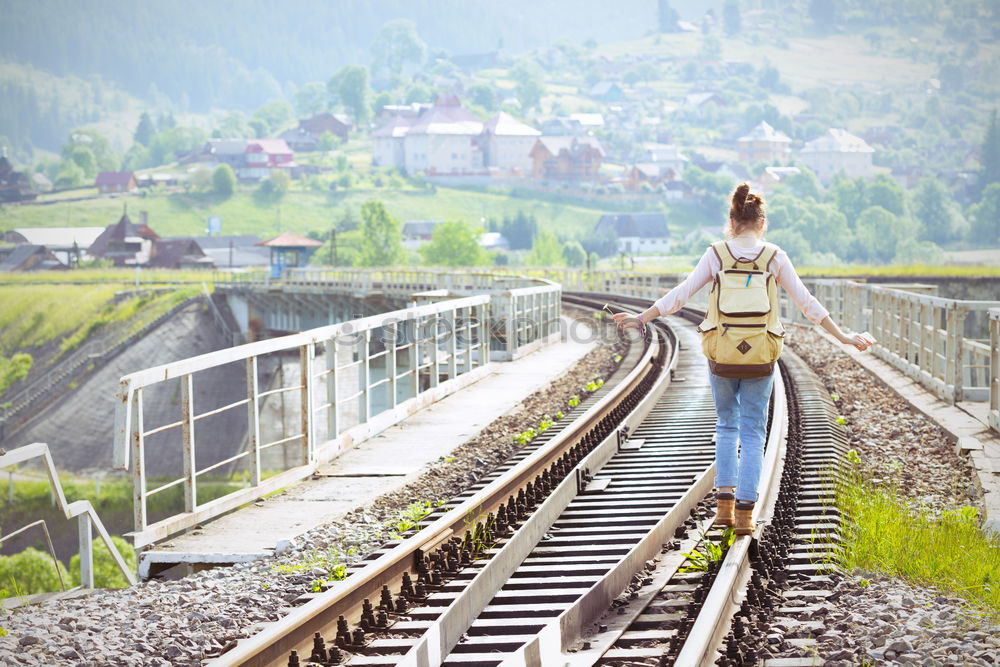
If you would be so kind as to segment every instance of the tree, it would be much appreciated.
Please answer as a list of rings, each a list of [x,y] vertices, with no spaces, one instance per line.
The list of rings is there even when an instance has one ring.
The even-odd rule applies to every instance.
[[[995,247],[1000,239],[1000,183],[992,183],[985,188],[979,202],[969,209],[970,227],[970,241],[981,247]]]
[[[539,231],[535,238],[530,252],[525,263],[531,266],[553,267],[560,266],[564,264],[561,245],[553,233],[543,229]]]
[[[406,93],[405,104],[421,103],[425,103],[433,101],[435,94],[433,89],[423,82],[418,80],[411,84]]]
[[[896,256],[898,244],[909,234],[908,224],[906,220],[879,206],[872,206],[863,210],[857,221],[856,255],[859,259],[881,263],[889,262]]]
[[[795,195],[801,198],[811,198],[817,201],[822,200],[822,191],[818,180],[813,172],[807,168],[801,166],[800,173],[790,175],[784,180],[782,184],[792,191]]]
[[[77,187],[83,185],[86,181],[85,175],[83,171],[76,163],[71,160],[65,160],[60,167],[54,182],[55,186],[61,188],[68,188]]]
[[[537,223],[534,216],[528,216],[524,212],[519,210],[514,218],[504,218],[501,227],[501,232],[508,241],[511,250],[526,249],[531,248],[533,242],[537,232]]]
[[[448,221],[435,226],[431,241],[421,246],[419,250],[423,263],[431,265],[463,267],[461,266],[480,266],[486,263],[488,258],[484,249],[479,245],[478,240],[481,231],[462,221]]]
[[[329,108],[330,96],[326,86],[322,82],[314,81],[309,81],[302,86],[293,94],[293,101],[295,110],[299,117],[307,116],[311,116],[325,111]]]
[[[582,241],[582,245],[589,254],[595,254],[601,257],[608,257],[614,255],[618,249],[618,238],[616,233],[611,226],[604,226],[590,236]]]
[[[94,584],[95,588],[124,588],[130,585],[128,581],[122,573],[103,540],[95,540],[93,544],[93,562]],[[112,535],[111,540],[121,556],[129,570],[135,571],[136,565],[136,556],[133,548],[125,539]],[[81,582],[80,561],[80,554],[71,557],[69,570],[71,579],[77,584]]]
[[[282,129],[293,117],[293,112],[291,106],[283,100],[272,100],[259,107],[254,113],[252,118],[257,119],[266,124],[267,130],[267,134],[272,134]]]
[[[411,20],[402,18],[389,21],[383,25],[372,44],[373,61],[372,70],[377,73],[383,69],[387,70],[390,75],[397,76],[401,73],[404,63],[409,62],[420,63],[424,60],[427,50],[426,44],[418,35],[415,23]]]
[[[70,158],[82,171],[85,178],[90,179],[94,178],[97,173],[97,162],[94,153],[88,146],[80,144],[75,146],[70,154]]]
[[[148,146],[149,142],[155,133],[155,127],[148,112],[142,112],[140,119],[134,134],[134,141],[144,146]]]
[[[250,126],[244,114],[238,111],[234,111],[227,114],[217,125],[215,133],[218,138],[250,138],[255,137],[254,129]]]
[[[9,358],[0,355],[0,396],[15,382],[27,376],[33,364],[33,357],[27,353],[15,353]]]
[[[327,85],[329,91],[333,94],[347,107],[351,110],[356,123],[361,124],[367,123],[370,117],[370,99],[369,76],[368,71],[365,67],[358,65],[349,65],[342,68],[332,76]]]
[[[468,87],[467,96],[471,103],[491,112],[497,111],[498,106],[498,102],[492,87],[482,83],[476,83]]]
[[[848,179],[838,175],[834,179],[828,190],[828,196],[838,209],[846,218],[849,224],[853,227],[861,213],[866,208],[866,184],[862,178]]]
[[[212,180],[213,190],[218,194],[226,198],[230,197],[235,191],[237,183],[236,175],[231,167],[227,164],[221,164],[212,171]]]
[[[741,28],[741,15],[737,0],[725,0],[723,11],[723,22],[725,33],[730,36],[734,35],[740,32]]]
[[[963,221],[947,187],[936,178],[926,177],[919,182],[912,196],[913,215],[922,227],[923,238],[940,244],[949,242],[959,237],[962,233]]]
[[[678,13],[670,5],[669,0],[658,0],[658,22],[659,32],[664,33],[672,33],[680,31],[678,25],[679,18]]]
[[[390,266],[401,261],[404,255],[401,240],[401,224],[387,212],[381,201],[371,200],[362,205],[361,212],[362,223],[360,228],[362,239],[358,260],[360,266]]]
[[[868,206],[879,206],[898,216],[905,215],[905,192],[896,180],[885,174],[879,174],[866,188],[866,202]]]
[[[562,247],[562,254],[568,266],[573,267],[579,267],[584,265],[587,260],[587,253],[578,241],[566,241]]]
[[[545,90],[541,69],[533,60],[523,59],[511,70],[511,78],[516,82],[515,93],[523,111],[541,108],[541,100]]]
[[[9,556],[0,556],[0,589],[8,593],[0,597],[12,597],[18,595],[29,595],[60,590],[60,572],[67,589],[73,583],[61,562],[54,561],[49,554],[29,546],[22,552]],[[59,572],[55,571],[58,566]]]
[[[980,186],[983,190],[991,184],[1000,182],[1000,130],[997,119],[997,112],[995,108],[991,114],[990,123],[984,141],[981,153],[982,174],[980,181]]]

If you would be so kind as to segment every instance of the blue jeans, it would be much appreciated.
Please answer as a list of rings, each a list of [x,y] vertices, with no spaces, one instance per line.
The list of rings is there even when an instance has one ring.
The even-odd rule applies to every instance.
[[[716,436],[716,487],[736,487],[736,500],[755,502],[758,497],[758,486],[761,473],[763,453],[765,443],[769,401],[772,389],[773,375],[751,379],[739,379],[720,377],[710,372],[709,376],[717,413]]]

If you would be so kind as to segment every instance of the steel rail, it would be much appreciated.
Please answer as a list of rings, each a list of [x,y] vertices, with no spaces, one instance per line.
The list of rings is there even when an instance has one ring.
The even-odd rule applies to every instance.
[[[462,537],[470,528],[468,516],[483,516],[494,511],[563,456],[619,405],[649,374],[659,372],[655,359],[656,345],[647,345],[640,360],[624,380],[548,443],[533,453],[507,473],[427,527],[370,563],[347,579],[317,596],[256,636],[239,642],[236,647],[208,664],[214,667],[233,665],[285,665],[290,651],[297,650],[308,656],[314,632],[330,636],[336,633],[338,614],[350,620],[358,620],[363,600],[377,598],[383,587],[398,588],[404,573],[413,571],[425,555],[455,537]]]
[[[581,490],[577,479],[568,475],[533,513],[517,532],[480,570],[473,579],[455,598],[416,643],[397,664],[403,667],[435,667],[441,663],[492,599]],[[664,529],[644,538],[645,549],[634,550],[569,610],[544,629],[544,646],[539,646],[538,637],[514,655],[534,656],[551,651],[549,636],[555,635],[558,649],[561,645],[560,638],[567,634],[577,633],[585,618],[604,608],[626,586],[634,571],[647,559],[646,552],[658,550],[665,536],[684,520],[691,508],[705,494],[705,490],[689,503],[690,490],[679,505],[684,511],[672,512],[662,522]],[[670,382],[669,373],[662,373],[654,385],[618,427],[577,464],[576,469],[595,473],[615,455],[620,444],[619,428],[634,429],[648,414]],[[511,664],[524,664],[515,659]],[[665,341],[653,345],[669,344]]]
[[[674,664],[685,667],[715,664],[717,650],[728,631],[733,614],[739,609],[743,592],[750,577],[750,547],[755,536],[759,537],[773,511],[778,494],[785,453],[785,443],[787,432],[787,401],[785,384],[780,373],[775,373],[771,425],[764,457],[759,505],[760,510],[754,535],[737,536],[728,550],[699,613]]]

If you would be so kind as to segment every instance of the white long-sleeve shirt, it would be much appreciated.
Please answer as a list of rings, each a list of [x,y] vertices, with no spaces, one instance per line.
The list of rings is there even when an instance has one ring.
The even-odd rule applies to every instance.
[[[789,295],[793,301],[811,322],[818,324],[830,314],[809,291],[798,276],[787,254],[780,248],[770,266],[770,271],[778,283]],[[654,303],[661,316],[669,315],[677,311],[696,293],[713,279],[716,273],[721,270],[721,262],[710,246],[701,258],[693,272],[682,282]],[[763,242],[755,236],[743,235],[732,239],[728,242],[732,253],[738,257],[754,257],[763,250]]]

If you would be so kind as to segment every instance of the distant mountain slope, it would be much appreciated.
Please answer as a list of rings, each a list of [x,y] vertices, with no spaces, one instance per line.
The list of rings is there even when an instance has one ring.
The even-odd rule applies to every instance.
[[[0,27],[0,59],[29,64],[60,75],[99,76],[116,82],[133,94],[146,96],[152,86],[174,98],[185,96],[194,111],[223,106],[250,108],[281,94],[284,84],[327,79],[338,67],[352,62],[370,64],[370,45],[384,22],[396,18],[411,18],[429,47],[455,53],[475,53],[502,47],[513,52],[550,44],[564,38],[579,43],[591,37],[601,41],[640,38],[656,26],[656,0],[622,0],[613,4],[596,0],[499,1],[480,0],[296,0],[280,4],[265,0],[177,0],[165,3],[124,4],[110,0],[68,1],[3,0]],[[673,6],[683,12],[721,3],[674,2]]]

